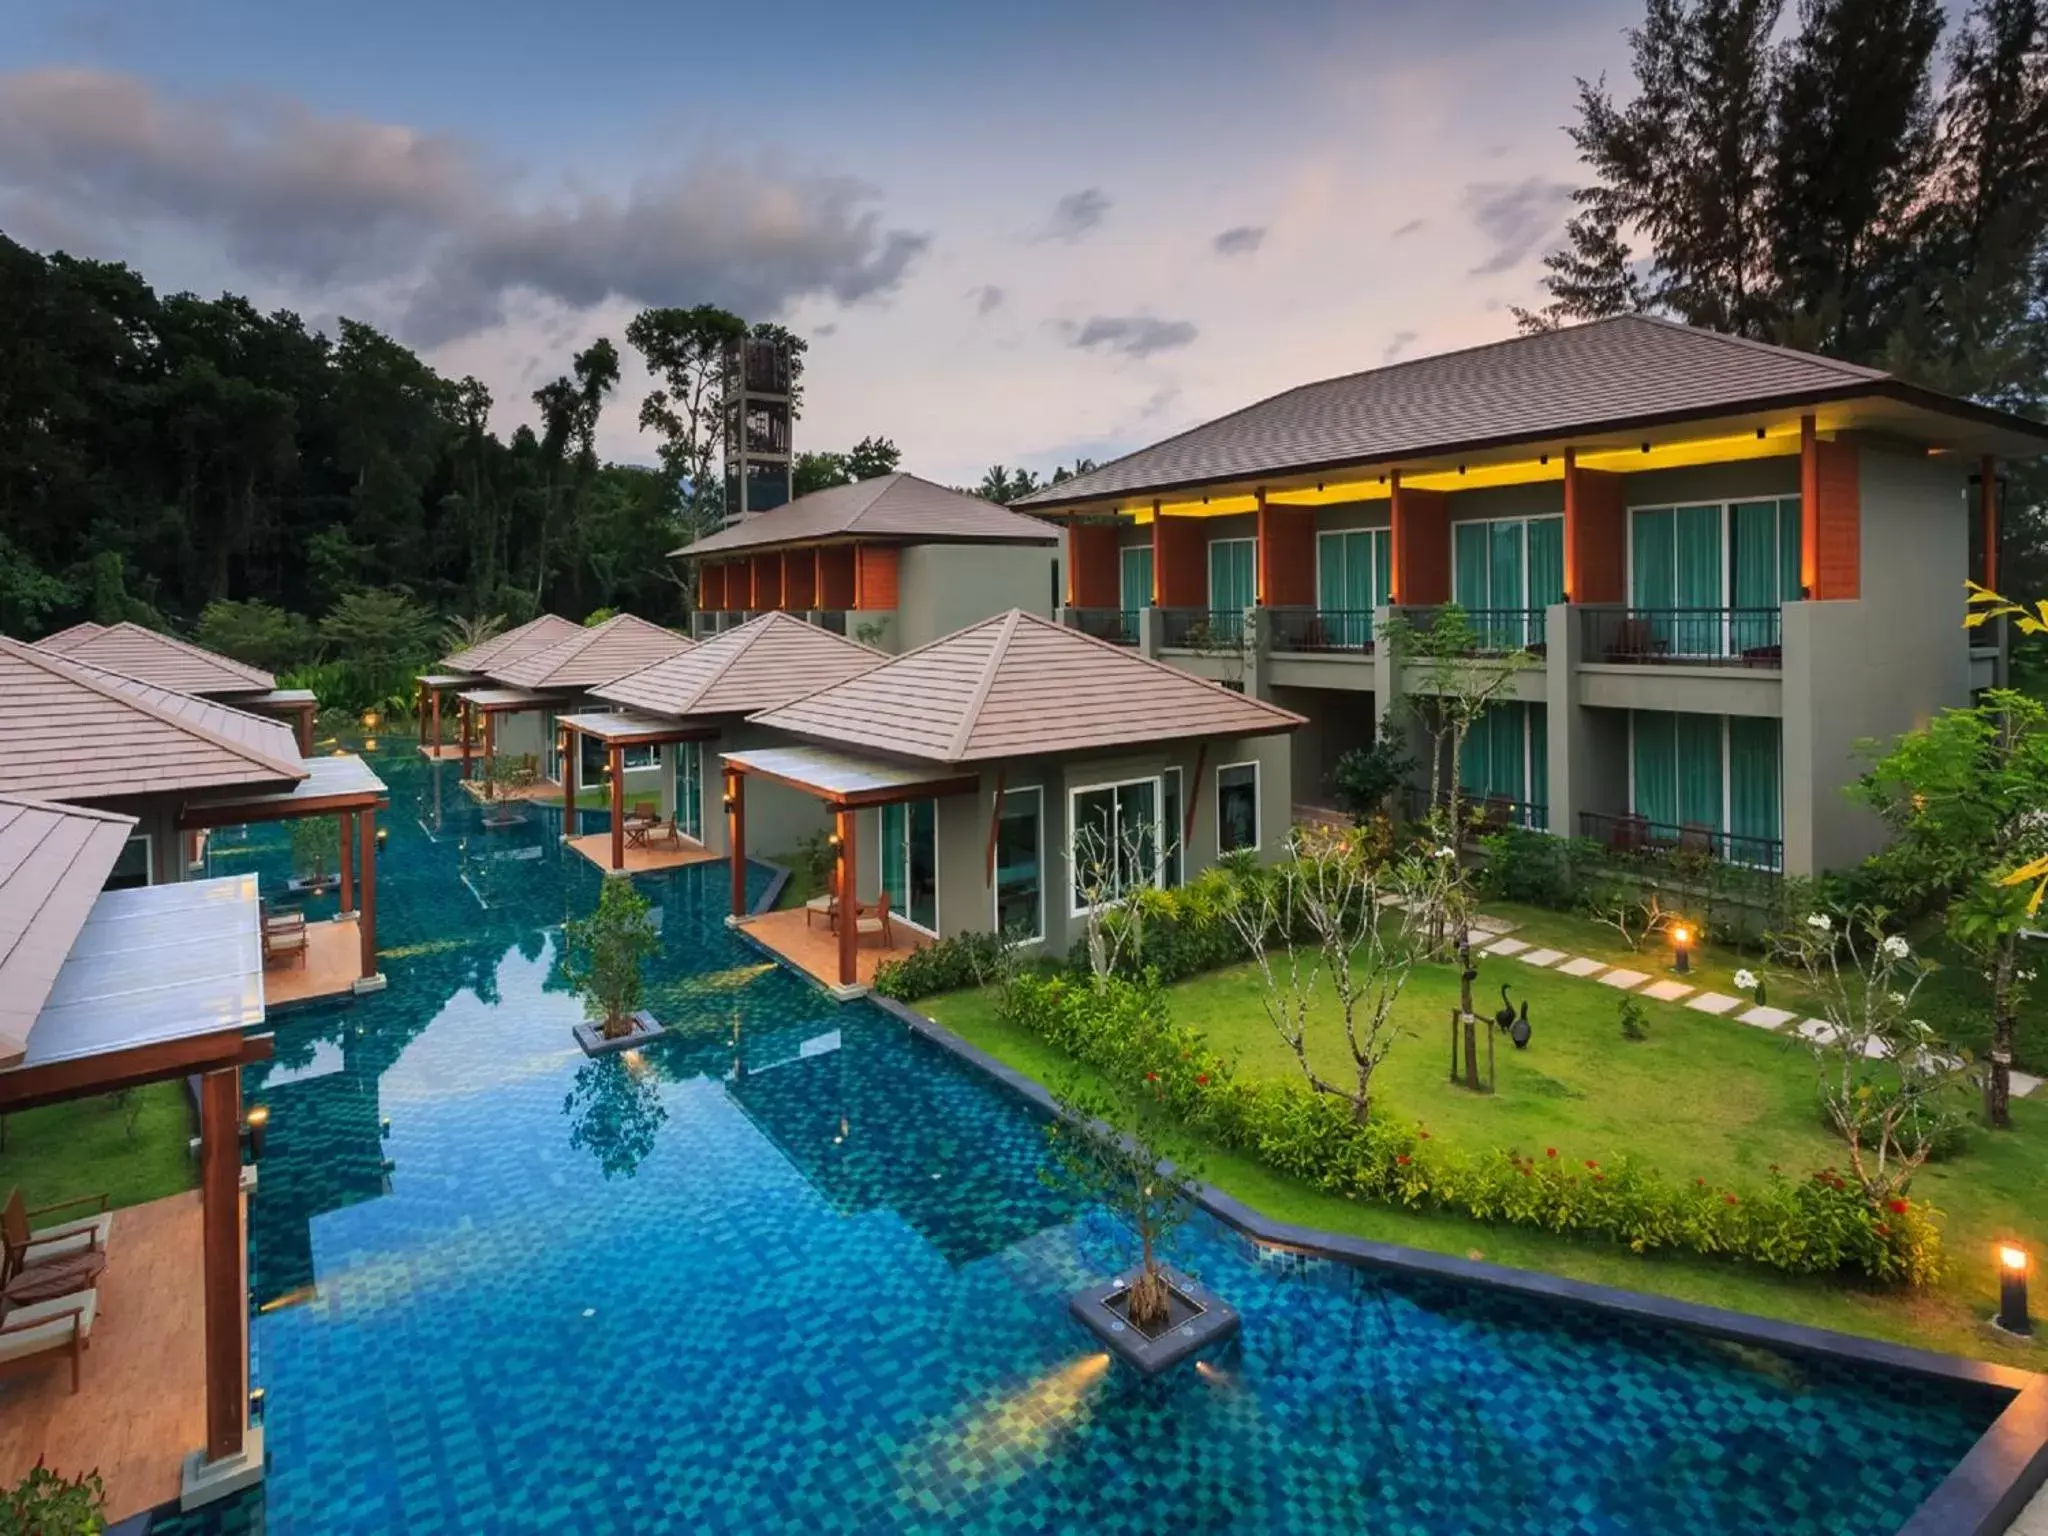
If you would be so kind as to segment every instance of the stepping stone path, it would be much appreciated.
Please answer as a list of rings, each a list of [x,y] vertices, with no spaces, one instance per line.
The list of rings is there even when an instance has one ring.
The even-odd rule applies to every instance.
[[[1553,949],[1540,949],[1519,954],[1520,961],[1539,967],[1549,967],[1566,958],[1565,952]]]
[[[1623,990],[1629,990],[1650,979],[1647,973],[1620,968],[1616,968],[1599,977],[1599,981],[1603,984]]]
[[[2010,1091],[2013,1095],[2024,1097],[2031,1095],[2042,1085],[2043,1079],[2030,1074],[2014,1070],[2009,1072],[2009,1081]]]
[[[1674,1001],[1685,996],[1694,990],[1689,984],[1672,980],[1657,982],[1643,990],[1643,995],[1659,1001]]]
[[[1485,948],[1484,953],[1501,956],[1513,956],[1531,948],[1527,943],[1510,938],[1499,938]]]
[[[1798,1026],[1796,1033],[1802,1037],[1820,1044],[1830,1043],[1839,1032],[1825,1020],[1817,1019],[1808,1019]]]
[[[1739,1022],[1766,1029],[1775,1030],[1792,1021],[1797,1015],[1790,1011],[1758,1005],[1739,1015]]]
[[[1558,968],[1560,973],[1581,978],[1594,975],[1606,968],[1602,962],[1583,957],[1568,960]]]
[[[1741,1005],[1741,998],[1710,992],[1702,992],[1686,1003],[1687,1008],[1716,1016],[1724,1016]]]

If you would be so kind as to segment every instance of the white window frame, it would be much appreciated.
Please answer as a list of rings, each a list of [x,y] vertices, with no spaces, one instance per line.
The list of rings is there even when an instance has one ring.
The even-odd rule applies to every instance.
[[[1782,550],[1784,502],[1801,500],[1801,491],[1765,493],[1721,499],[1666,499],[1624,504],[1624,540],[1625,610],[1634,611],[1638,606],[1634,590],[1633,536],[1634,516],[1640,511],[1676,511],[1685,508],[1718,506],[1720,530],[1721,620],[1721,655],[1718,659],[1730,665],[1736,664],[1731,656],[1734,571],[1732,541],[1732,507],[1738,502],[1772,501],[1774,508],[1774,550]],[[1780,591],[1780,607],[1789,602],[1805,601],[1803,589],[1792,597]]]
[[[621,743],[621,772],[638,772],[659,768],[661,764],[661,743]],[[637,751],[644,751],[653,753],[651,760],[636,762],[631,755]]]
[[[1030,785],[1001,790],[996,809],[998,824],[1002,820],[1004,805],[1010,796],[1033,795],[1038,803],[1034,813],[1037,839],[1038,897],[1034,932],[1014,942],[1021,944],[1043,943],[1045,937],[1047,868],[1044,785]],[[1008,937],[1002,925],[1000,884],[999,869],[991,871],[990,886],[992,929],[998,939],[1007,941]]]
[[[940,800],[932,798],[933,815],[932,838],[933,906],[934,926],[929,928],[909,917],[907,905],[901,909],[891,906],[891,922],[900,922],[917,933],[938,939],[943,918],[943,875],[940,854]],[[883,825],[885,806],[875,805],[874,844],[876,851],[877,892],[884,890]],[[910,824],[907,807],[916,802],[904,801],[904,869],[907,883],[910,866]]]
[[[1078,903],[1073,877],[1076,866],[1075,842],[1078,826],[1077,803],[1080,796],[1105,789],[1112,791],[1135,784],[1150,783],[1154,789],[1155,815],[1164,810],[1163,774],[1156,773],[1116,780],[1096,782],[1068,787],[1065,835],[1066,866],[1063,875],[1068,897],[1068,917],[1083,918],[1098,909]],[[1155,855],[1149,883],[1154,889],[1163,888],[1164,860],[1164,840],[1155,834]],[[1112,828],[1112,836],[1121,839],[1121,828]],[[1104,905],[1119,905],[1122,898]]]
[[[145,855],[145,874],[144,887],[153,887],[156,883],[154,833],[138,831],[130,834],[124,841],[122,849],[123,855],[130,844],[139,843],[143,844]]]
[[[1262,775],[1259,761],[1254,759],[1219,764],[1215,770],[1214,790],[1217,858],[1221,859],[1227,853],[1223,847],[1222,774],[1233,769],[1250,767],[1253,771],[1254,815],[1254,839],[1248,850],[1227,850],[1231,852],[1244,851],[1259,852],[1263,850]]]
[[[1250,547],[1252,552],[1253,589],[1252,596],[1254,607],[1258,602],[1260,595],[1257,588],[1257,536],[1233,536],[1209,539],[1205,546],[1205,585],[1208,612],[1224,611],[1217,606],[1217,595],[1213,590],[1214,556],[1213,552],[1218,545],[1245,545]]]

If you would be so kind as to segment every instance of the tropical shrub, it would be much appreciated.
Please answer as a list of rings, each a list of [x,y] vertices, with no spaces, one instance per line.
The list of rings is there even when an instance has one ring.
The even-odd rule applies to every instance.
[[[981,985],[996,977],[1004,962],[1004,946],[997,936],[987,933],[970,933],[942,939],[904,955],[881,962],[875,970],[874,991],[899,1001],[909,1002],[945,992]]]
[[[1037,1034],[1125,1091],[1145,1092],[1194,1131],[1330,1194],[1448,1212],[1627,1246],[1637,1253],[1672,1250],[1740,1258],[1792,1273],[1852,1272],[1879,1281],[1925,1285],[1940,1273],[1940,1244],[1932,1207],[1901,1195],[1877,1202],[1831,1167],[1797,1180],[1774,1170],[1764,1184],[1738,1189],[1699,1180],[1675,1183],[1625,1158],[1610,1164],[1568,1157],[1552,1146],[1532,1154],[1506,1148],[1475,1154],[1441,1146],[1423,1126],[1396,1125],[1380,1115],[1356,1122],[1343,1101],[1316,1093],[1300,1080],[1241,1078],[1200,1032],[1173,1020],[1157,978],[1084,980],[1023,974],[1012,979],[997,1003],[1006,1021]]]
[[[643,994],[645,959],[659,947],[659,936],[652,917],[650,901],[622,877],[604,880],[598,904],[591,916],[565,923],[567,950],[565,969],[570,981],[583,998],[588,1016],[599,1022],[607,1038],[629,1034]]]
[[[105,1529],[106,1494],[103,1481],[96,1471],[69,1478],[53,1470],[40,1459],[17,1484],[0,1492],[0,1536],[94,1536]]]

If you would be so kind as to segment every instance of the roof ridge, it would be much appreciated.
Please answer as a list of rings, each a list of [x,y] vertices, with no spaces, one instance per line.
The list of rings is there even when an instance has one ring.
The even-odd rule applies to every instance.
[[[957,723],[945,756],[945,761],[958,762],[965,751],[979,717],[1023,616],[1021,609],[1013,607],[1000,616],[1001,627],[983,667],[982,674]]]
[[[865,647],[883,659],[867,673],[825,684],[748,715],[748,720],[754,720],[773,712],[786,709],[883,670],[976,631],[990,624],[1000,622],[1005,615],[996,614],[936,638],[908,651],[892,655],[873,647]]]
[[[169,646],[191,657],[238,672],[254,686],[276,687],[274,675],[221,653],[215,652],[168,632],[156,630],[132,621],[124,620],[104,629],[80,643],[88,645],[106,635],[128,630]],[[268,679],[268,684],[259,684],[258,678]]]
[[[1898,377],[1888,371],[1853,363],[1821,353],[1684,323],[1668,317],[1642,312],[1605,318],[1609,320],[1627,319],[1646,322],[1744,350],[1764,353],[1778,357],[1787,357],[1833,369],[1861,381],[1894,380]]]
[[[756,617],[709,641],[653,664],[658,666],[682,656],[692,655],[714,646],[728,635],[741,635],[752,628],[753,634],[746,634],[743,642],[726,648],[712,671],[692,693],[689,702],[694,705],[710,692],[774,625],[770,622],[779,615],[779,610],[768,610]]]
[[[138,818],[128,814],[70,802],[8,792],[0,792],[0,805],[11,805],[19,808],[111,822],[137,824]]]
[[[1098,647],[1126,661],[1141,663],[1178,681],[1194,683],[1223,694],[1233,700],[1254,706],[1271,714],[1298,721],[1303,717],[1269,701],[1238,690],[1227,688],[1221,683],[1195,674],[1152,657],[1141,655],[1128,647],[1117,645],[1081,630],[1068,627],[1034,614],[1024,614],[1025,618],[1063,635]]]
[[[259,767],[281,771],[281,776],[303,780],[309,775],[302,765],[289,765],[197,723],[176,716],[147,699],[103,685],[96,677],[80,676],[80,672],[93,673],[156,690],[266,724],[278,722],[221,704],[58,653],[39,652],[33,647],[0,636],[3,652],[27,661],[46,673],[67,679],[110,700],[135,709],[176,730],[186,732]]]

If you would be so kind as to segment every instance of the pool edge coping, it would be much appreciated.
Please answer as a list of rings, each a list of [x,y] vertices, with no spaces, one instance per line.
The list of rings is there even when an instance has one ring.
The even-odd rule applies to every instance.
[[[2008,1389],[2015,1395],[1988,1428],[1897,1531],[1894,1536],[1999,1536],[2048,1480],[2048,1374],[1722,1308],[1282,1222],[1199,1180],[1194,1186],[1199,1207],[1255,1241],[1360,1267],[1389,1269],[1578,1305],[1758,1347],[1907,1372],[1921,1377]],[[1060,1114],[1059,1104],[1043,1084],[897,999],[871,993],[869,1001],[917,1034],[1048,1114]]]

